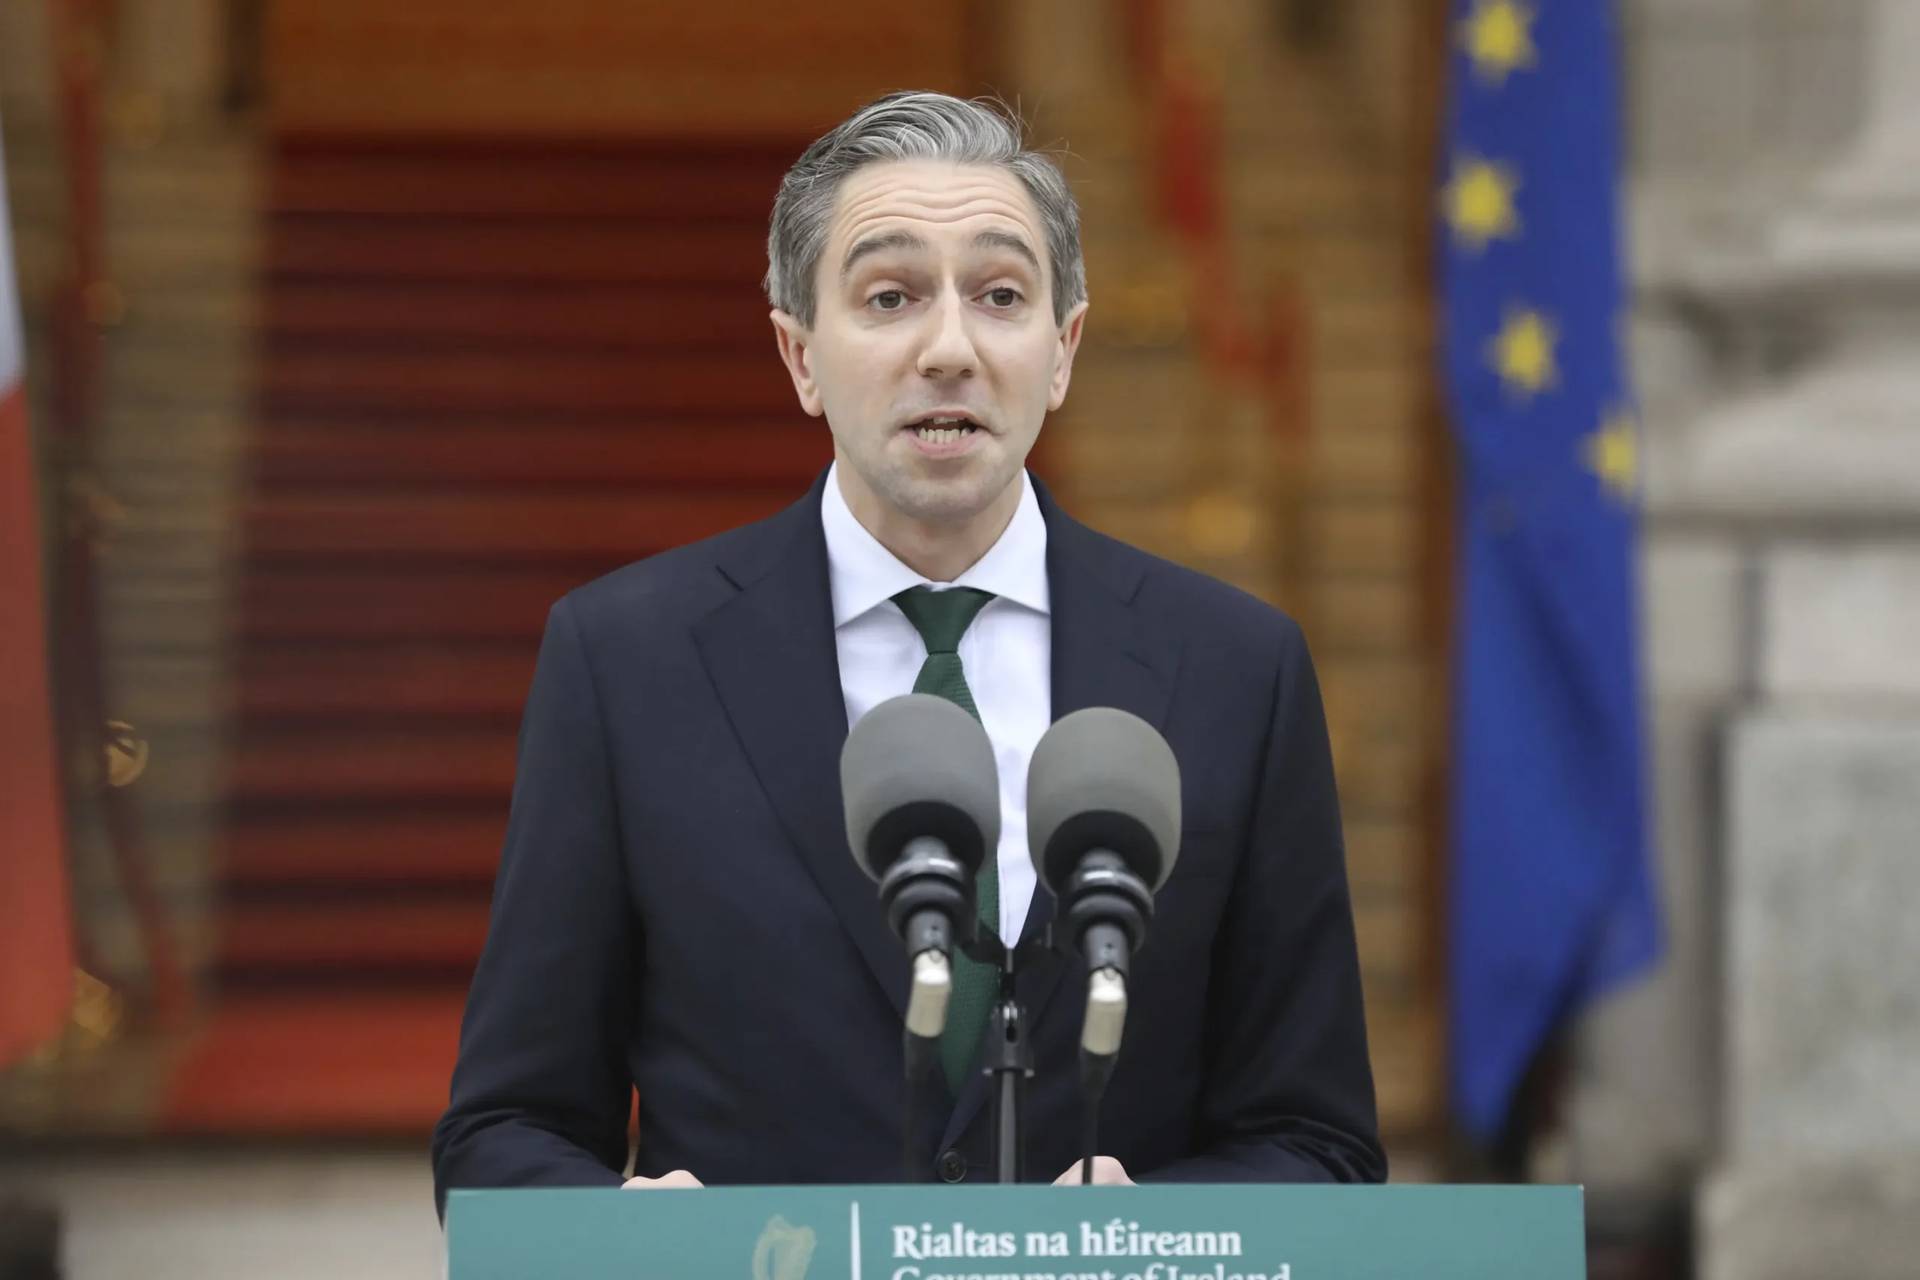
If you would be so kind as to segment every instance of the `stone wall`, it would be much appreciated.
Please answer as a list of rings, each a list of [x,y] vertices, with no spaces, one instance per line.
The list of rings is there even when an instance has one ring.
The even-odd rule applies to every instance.
[[[1636,0],[1628,5],[1635,303],[1631,329],[1647,433],[1646,619],[1660,845],[1671,947],[1661,974],[1594,1015],[1581,1032],[1569,1175],[1589,1184],[1596,1201],[1683,1199],[1702,1181],[1701,1260],[1706,1276],[1910,1274],[1914,1209],[1920,1206],[1920,1091],[1911,1068],[1920,1015],[1910,993],[1920,935],[1905,919],[1912,892],[1920,689],[1913,662],[1920,563],[1920,381],[1909,371],[1920,326],[1920,111],[1910,67],[1920,52],[1920,8],[1902,0]]]

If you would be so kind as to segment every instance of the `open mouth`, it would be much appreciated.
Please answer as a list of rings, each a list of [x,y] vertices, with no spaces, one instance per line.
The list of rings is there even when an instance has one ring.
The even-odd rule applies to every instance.
[[[904,429],[913,433],[923,442],[936,445],[957,443],[984,429],[969,418],[957,415],[934,415],[907,425]]]

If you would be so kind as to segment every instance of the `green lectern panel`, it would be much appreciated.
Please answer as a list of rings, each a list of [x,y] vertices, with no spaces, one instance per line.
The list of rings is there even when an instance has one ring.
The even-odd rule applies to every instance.
[[[448,1201],[449,1280],[630,1280],[1257,1280],[1585,1280],[1581,1191],[1572,1187],[1396,1186],[1184,1186],[1108,1188],[886,1186],[859,1188],[790,1187],[628,1192],[613,1190],[455,1191]]]

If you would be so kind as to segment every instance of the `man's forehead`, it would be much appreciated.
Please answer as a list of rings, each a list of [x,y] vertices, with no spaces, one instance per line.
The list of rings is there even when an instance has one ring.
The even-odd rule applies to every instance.
[[[894,226],[935,236],[950,228],[971,235],[988,228],[1024,233],[1038,242],[1041,232],[1039,214],[1023,184],[1003,167],[917,160],[882,162],[863,167],[845,179],[837,199],[828,240],[837,256],[856,239]]]

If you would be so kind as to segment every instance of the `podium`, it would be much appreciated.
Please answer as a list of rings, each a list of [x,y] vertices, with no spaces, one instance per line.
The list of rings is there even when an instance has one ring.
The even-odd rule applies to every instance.
[[[618,1276],[632,1280],[1248,1280],[1584,1280],[1583,1200],[1578,1187],[1181,1185],[1125,1187],[977,1186],[769,1187],[647,1191],[540,1189],[451,1192],[446,1217],[449,1280],[567,1280]]]

